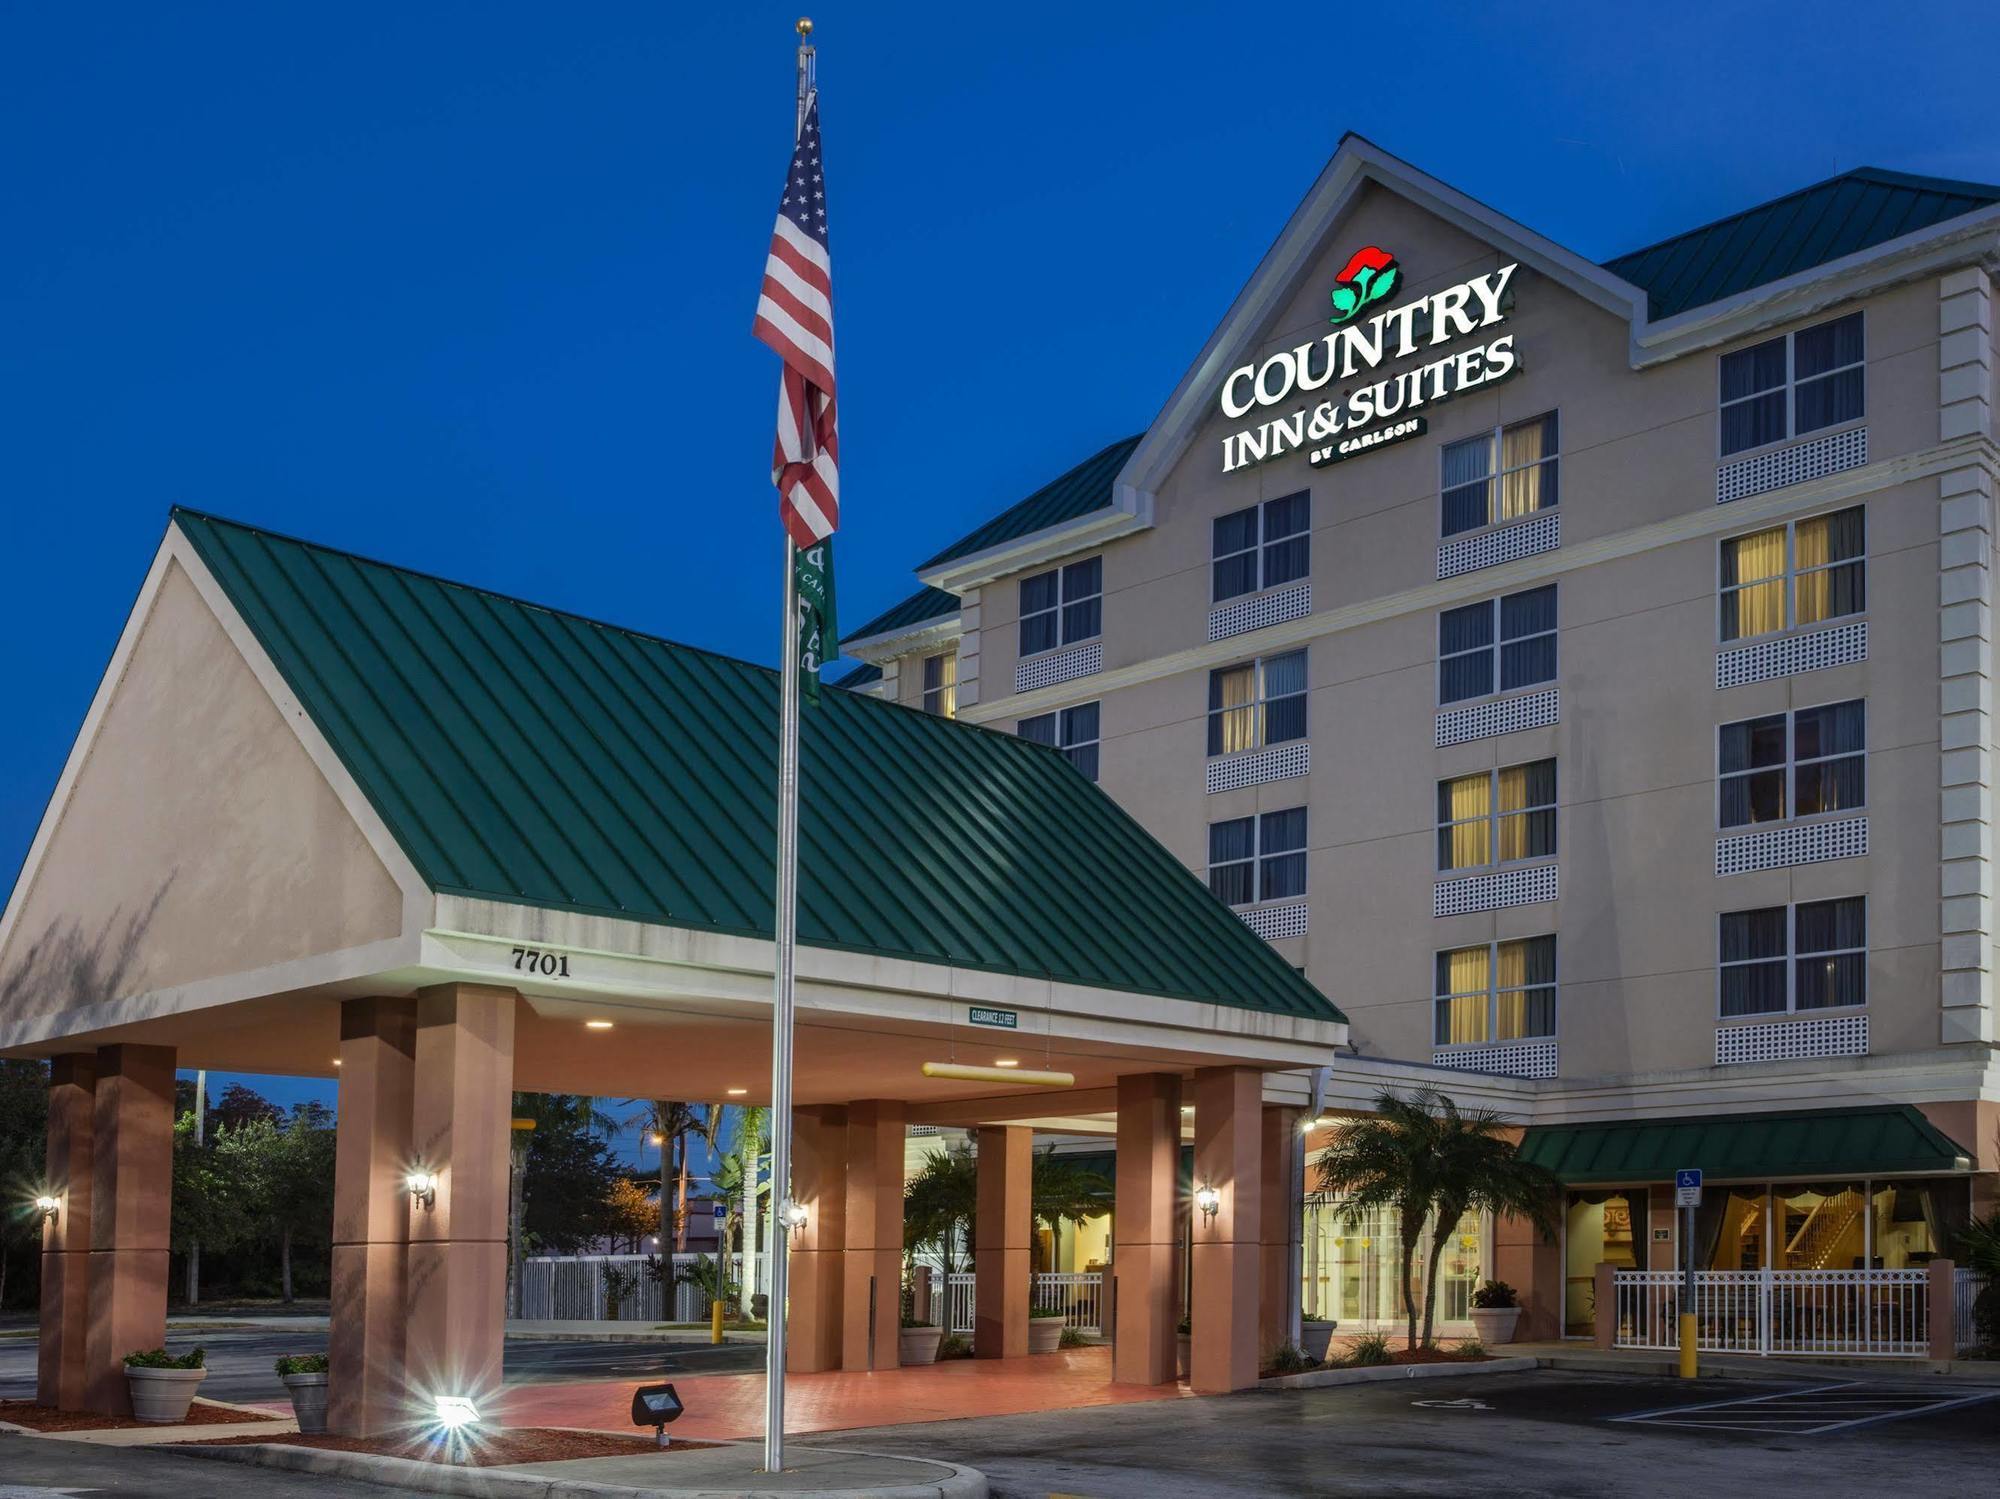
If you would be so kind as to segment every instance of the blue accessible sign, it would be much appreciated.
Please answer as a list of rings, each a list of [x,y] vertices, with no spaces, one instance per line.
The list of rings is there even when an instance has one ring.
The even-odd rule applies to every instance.
[[[1698,1168],[1676,1170],[1675,1175],[1676,1207],[1692,1207],[1701,1205],[1703,1171]]]

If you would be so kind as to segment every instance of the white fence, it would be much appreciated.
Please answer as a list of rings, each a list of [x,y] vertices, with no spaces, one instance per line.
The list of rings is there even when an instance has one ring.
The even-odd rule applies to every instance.
[[[1920,1357],[1928,1355],[1929,1274],[1924,1269],[1830,1271],[1708,1271],[1696,1273],[1693,1310],[1697,1323],[1697,1347],[1703,1351],[1775,1355],[1799,1354]],[[1615,1271],[1615,1347],[1669,1350],[1678,1346],[1683,1280],[1680,1271]]]
[[[709,1298],[695,1285],[658,1283],[646,1272],[650,1256],[637,1255],[561,1257],[543,1256],[525,1258],[521,1267],[521,1317],[531,1320],[594,1320],[700,1322],[709,1317]],[[613,1316],[606,1294],[608,1268],[630,1279]],[[671,1256],[674,1271],[701,1262],[712,1263],[714,1256],[685,1253]],[[732,1281],[740,1277],[740,1255],[731,1255],[730,1272]]]
[[[1063,1306],[1066,1327],[1093,1334],[1103,1333],[1104,1298],[1103,1275],[1099,1272],[1043,1272],[1032,1275],[1030,1306]],[[947,1276],[948,1332],[968,1335],[974,1330],[976,1277],[971,1272],[958,1272]]]
[[[1963,1351],[1977,1347],[1980,1343],[1974,1315],[1974,1303],[1987,1284],[1987,1278],[1968,1268],[1960,1267],[1955,1270],[1954,1305],[1955,1342],[1958,1350]]]

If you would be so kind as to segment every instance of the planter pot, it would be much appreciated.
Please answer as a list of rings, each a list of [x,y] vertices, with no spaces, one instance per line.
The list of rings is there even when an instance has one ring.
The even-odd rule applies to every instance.
[[[1186,1380],[1190,1377],[1191,1359],[1191,1334],[1182,1333],[1177,1335],[1177,1377],[1181,1380]]]
[[[134,1417],[139,1421],[149,1423],[174,1423],[183,1421],[198,1387],[206,1377],[207,1369],[170,1369],[127,1366],[126,1371]]]
[[[939,1326],[902,1327],[899,1334],[899,1363],[904,1366],[935,1364],[944,1329]]]
[[[1030,1317],[1029,1322],[1029,1353],[1034,1354],[1052,1352],[1058,1350],[1065,1320],[1062,1315],[1050,1317]]]
[[[769,1299],[767,1293],[754,1293],[752,1299],[752,1315],[755,1320],[763,1321],[767,1319]]]
[[[1337,1323],[1330,1320],[1326,1321],[1304,1320],[1301,1324],[1300,1349],[1309,1359],[1322,1363],[1326,1362]]]
[[[1469,1315],[1480,1343],[1490,1346],[1512,1342],[1521,1309],[1516,1306],[1500,1308],[1471,1308]]]
[[[290,1394],[299,1432],[307,1434],[320,1434],[326,1431],[327,1404],[328,1398],[327,1384],[328,1376],[323,1373],[301,1373],[279,1376]]]

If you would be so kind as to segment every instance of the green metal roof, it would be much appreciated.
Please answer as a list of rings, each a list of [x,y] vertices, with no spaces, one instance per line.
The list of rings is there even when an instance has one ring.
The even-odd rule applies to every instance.
[[[834,681],[832,685],[840,689],[853,690],[872,685],[882,679],[883,673],[880,667],[872,663],[861,663]]]
[[[947,591],[926,586],[843,637],[843,643],[910,628],[928,621],[956,615],[961,607],[959,597]]]
[[[1814,1177],[1959,1171],[1969,1169],[1968,1153],[1934,1127],[1911,1105],[1875,1105],[1769,1113],[1705,1116],[1532,1127],[1526,1131],[1520,1153],[1573,1184],[1667,1182],[1679,1168],[1700,1168],[1709,1181],[1762,1181]]]
[[[779,676],[769,669],[186,510],[173,517],[424,878],[438,891],[767,938],[772,930]],[[802,715],[799,931],[804,943],[1328,1020],[1341,1013],[1211,894],[1204,884],[1052,749],[848,692],[830,692]]]
[[[1863,168],[1849,172],[1603,263],[1607,270],[1647,291],[1652,318],[1663,318],[1754,288],[1999,202],[2000,187]]]
[[[918,572],[969,556],[1111,505],[1113,483],[1144,433],[1115,442],[919,565]]]

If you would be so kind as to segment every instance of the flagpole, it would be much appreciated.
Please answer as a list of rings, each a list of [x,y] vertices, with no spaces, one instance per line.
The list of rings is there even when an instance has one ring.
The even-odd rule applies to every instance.
[[[792,1118],[800,682],[797,548],[787,530],[783,545],[784,573],[777,843],[774,933],[774,992],[771,1107],[773,1211],[767,1310],[765,1444],[764,1467],[768,1473],[783,1472],[789,1218]],[[811,20],[798,20],[796,135],[802,131],[812,82],[814,50],[810,44]]]

